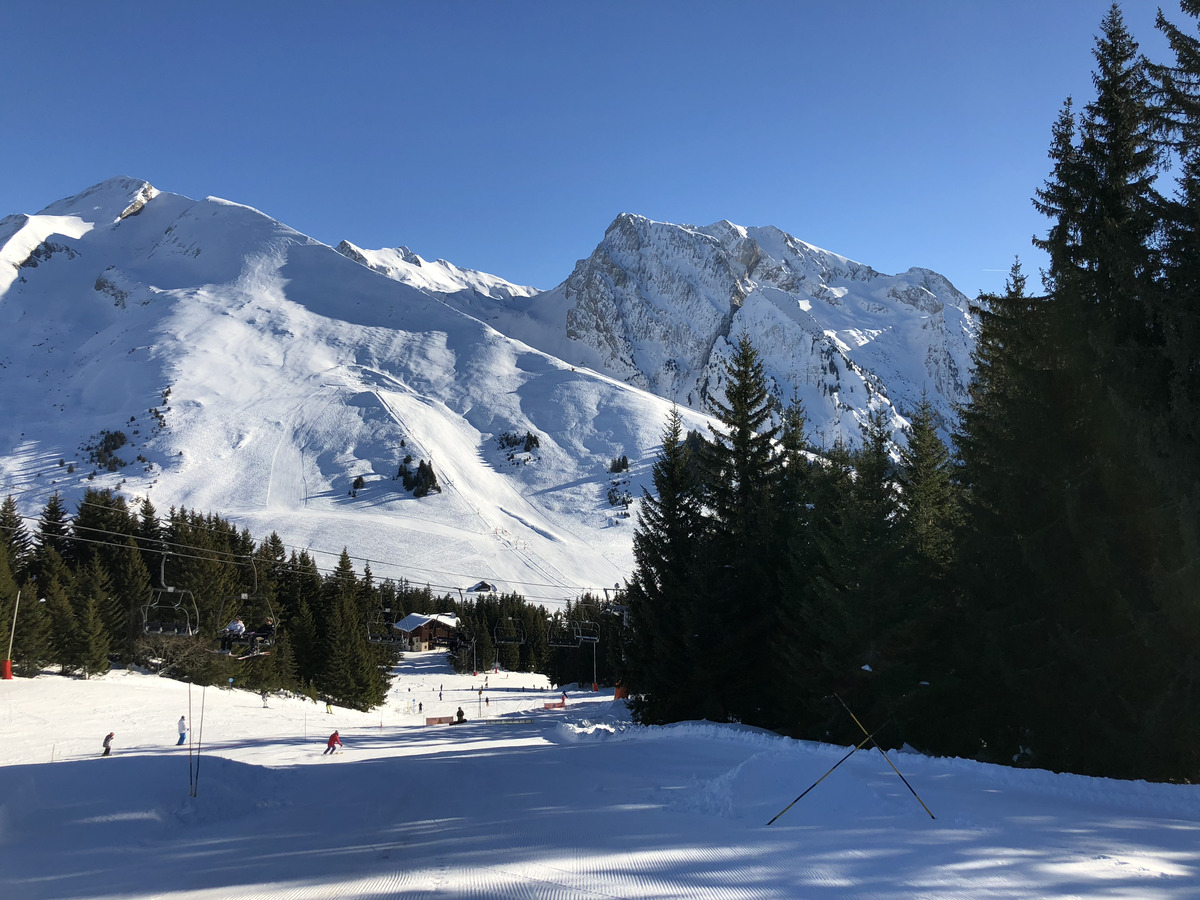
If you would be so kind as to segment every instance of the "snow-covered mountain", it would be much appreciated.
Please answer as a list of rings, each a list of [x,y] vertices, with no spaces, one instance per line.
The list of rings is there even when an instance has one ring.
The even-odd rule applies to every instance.
[[[633,465],[617,493],[641,494],[670,407],[667,400],[552,358],[452,308],[428,291],[396,282],[246,206],[214,198],[196,201],[120,177],[32,214],[0,220],[0,493],[16,495],[25,514],[36,515],[52,491],[62,491],[69,509],[86,487],[119,487],[129,498],[148,496],[161,512],[178,505],[225,515],[260,539],[275,529],[288,545],[312,548],[323,566],[344,546],[372,562],[374,573],[452,589],[485,578],[539,600],[567,599],[583,588],[612,587],[630,572],[632,521],[610,503],[610,460],[626,454]],[[443,490],[417,500],[395,478],[406,456],[431,462]],[[129,440],[114,453],[127,464],[108,472],[92,447],[119,431]]]
[[[539,292],[537,288],[512,284],[496,276],[470,269],[464,269],[442,259],[431,262],[423,259],[406,247],[376,250],[365,250],[347,241],[342,241],[337,247],[338,252],[392,279],[439,294],[476,293],[495,300],[507,300],[529,297]]]
[[[742,331],[750,332],[781,400],[800,395],[815,439],[852,438],[870,400],[910,408],[924,388],[945,413],[962,397],[973,329],[964,298],[941,277],[921,269],[889,277],[768,228],[744,229],[724,222],[703,229],[620,215],[593,254],[558,287],[544,293],[442,261],[429,263],[407,249],[366,251],[346,242],[332,249],[249,207],[211,197],[200,201],[157,190],[141,180],[117,177],[32,214],[0,219],[0,495],[13,494],[32,517],[55,490],[71,505],[87,487],[118,487],[130,500],[148,496],[161,512],[177,505],[219,513],[260,538],[275,530],[290,546],[310,549],[324,566],[345,546],[376,573],[452,590],[485,579],[545,602],[622,582],[632,569],[632,524],[623,502],[646,486],[671,402],[682,405],[686,426],[704,429],[703,402],[721,391],[720,364]],[[423,460],[432,464],[442,490],[417,500],[395,476]],[[631,472],[613,476],[608,464],[624,454]]]
[[[449,303],[572,364],[590,366],[690,408],[705,409],[710,398],[722,398],[724,364],[741,334],[749,333],[780,403],[799,397],[806,408],[813,442],[828,445],[839,437],[855,445],[869,405],[891,407],[897,428],[925,393],[948,425],[955,405],[965,401],[971,352],[977,329],[966,298],[941,275],[919,267],[891,276],[806,243],[773,227],[747,228],[723,221],[705,228],[656,222],[624,213],[614,221],[595,250],[558,288],[542,293],[481,289],[460,280],[441,288],[415,270],[362,260],[392,278],[442,291]]]

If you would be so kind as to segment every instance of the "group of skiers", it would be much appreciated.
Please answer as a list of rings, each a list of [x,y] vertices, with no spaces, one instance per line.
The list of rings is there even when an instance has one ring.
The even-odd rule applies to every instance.
[[[185,744],[189,730],[186,715],[182,715],[177,723],[178,739],[176,746]],[[335,752],[336,748],[342,746],[339,733],[336,729],[328,738],[326,751],[322,755]],[[111,755],[112,749],[111,745],[115,736],[115,732],[109,732],[103,740],[101,756],[106,757]],[[267,691],[262,691],[264,708],[267,704]],[[462,710],[458,709],[459,717],[462,718]]]
[[[183,745],[186,741],[189,729],[186,717],[182,714],[177,724],[178,736],[177,746]],[[326,749],[322,755],[335,753],[342,744],[339,733],[336,729],[328,738]],[[116,733],[110,732],[104,737],[102,756],[111,756],[111,744]],[[452,724],[463,724],[467,721],[461,705],[457,710],[455,718]],[[265,709],[268,702],[268,691],[262,690],[261,697]],[[326,699],[326,711],[332,713],[331,703]],[[238,625],[242,625],[242,620],[238,618],[229,626]],[[270,626],[273,632],[272,620],[268,618],[265,626]],[[565,690],[562,694],[562,699],[565,704],[567,697]],[[439,689],[439,700],[442,693]],[[479,692],[482,696],[482,687]]]

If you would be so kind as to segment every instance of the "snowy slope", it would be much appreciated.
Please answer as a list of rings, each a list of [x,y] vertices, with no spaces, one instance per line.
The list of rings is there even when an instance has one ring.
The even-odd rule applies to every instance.
[[[512,284],[496,276],[474,270],[461,268],[441,259],[431,262],[423,259],[406,247],[371,250],[362,249],[347,241],[342,241],[336,248],[338,252],[392,279],[436,293],[449,294],[462,292],[477,293],[493,299],[508,299],[516,297],[528,297],[539,292],[536,288]]]
[[[327,567],[343,546],[371,562],[377,577],[401,577],[450,589],[488,577],[537,600],[560,600],[622,581],[631,568],[631,523],[608,504],[609,460],[626,453],[633,464],[631,491],[646,483],[670,404],[660,398],[551,358],[446,305],[437,296],[381,275],[249,207],[214,198],[196,201],[123,177],[103,183],[34,215],[4,219],[0,252],[0,385],[6,404],[0,423],[0,492],[15,494],[26,512],[35,516],[51,491],[62,491],[69,504],[86,487],[119,487],[130,498],[148,496],[160,511],[180,505],[226,515],[261,539],[274,529],[291,546],[309,547]],[[393,479],[405,455],[432,461],[444,490],[416,501]],[[83,448],[103,432],[118,430],[131,439],[117,454],[129,464],[115,473],[96,471]],[[537,452],[513,456],[498,446],[499,435],[529,431],[540,437]],[[351,485],[360,475],[366,486],[352,497]]]
[[[569,690],[566,709],[544,709],[556,696],[539,676],[489,671],[484,703],[478,692],[486,677],[451,674],[438,654],[412,654],[401,663],[386,707],[366,714],[336,707],[331,715],[307,699],[271,696],[266,709],[254,693],[201,688],[127,671],[85,681],[49,675],[0,683],[0,896],[23,900],[228,900],[325,900],[446,897],[496,900],[816,898],[823,900],[1037,900],[1123,897],[1144,900],[1191,900],[1200,894],[1200,787],[1115,781],[888,752],[920,803],[876,750],[859,750],[771,826],[767,822],[844,757],[849,748],[799,742],[741,727],[694,722],[659,728],[635,727],[613,696]],[[424,716],[452,713],[462,706],[467,725],[424,726]],[[192,744],[176,747],[176,722],[182,714],[190,720]],[[345,744],[341,755],[323,756],[325,738],[336,728]],[[113,757],[98,759],[103,735],[115,732]]]
[[[597,249],[555,290],[529,296],[458,294],[446,298],[505,332],[571,363],[593,367],[690,408],[705,409],[710,398],[722,399],[724,363],[742,333],[751,336],[777,399],[784,404],[796,397],[805,405],[813,443],[829,446],[839,437],[855,445],[870,408],[881,405],[891,410],[897,429],[926,393],[946,426],[954,420],[954,407],[966,401],[971,351],[978,331],[965,297],[940,275],[920,267],[892,277],[806,243],[773,227],[747,228],[723,221],[705,228],[657,222],[624,213],[611,224]],[[404,272],[387,270],[392,277],[411,280]]]

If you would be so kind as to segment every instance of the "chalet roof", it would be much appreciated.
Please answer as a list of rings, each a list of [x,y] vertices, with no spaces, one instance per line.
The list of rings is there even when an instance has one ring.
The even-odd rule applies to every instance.
[[[457,629],[459,625],[457,616],[452,614],[437,614],[432,616],[415,613],[411,613],[403,619],[395,623],[393,627],[398,630],[409,634],[424,625],[435,622],[451,629]]]

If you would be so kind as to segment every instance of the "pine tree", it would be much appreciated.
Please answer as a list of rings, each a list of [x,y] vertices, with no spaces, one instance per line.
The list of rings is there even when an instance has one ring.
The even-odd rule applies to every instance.
[[[73,587],[73,580],[64,562],[52,547],[41,547],[39,551],[38,567],[39,571],[38,589],[39,599],[44,599],[50,627],[49,637],[50,661],[60,666],[62,674],[77,671],[81,663],[81,649],[77,618],[70,598]]]
[[[111,574],[111,593],[113,600],[112,618],[105,614],[106,622],[113,637],[112,650],[118,654],[123,663],[128,664],[134,660],[136,644],[145,624],[143,611],[152,600],[153,592],[150,573],[146,569],[137,544],[133,538],[128,537],[122,553],[116,557],[115,566]]]
[[[1154,433],[1162,449],[1157,468],[1160,480],[1170,485],[1170,491],[1186,499],[1190,522],[1200,520],[1200,451],[1200,405],[1194,401],[1200,394],[1200,243],[1196,240],[1200,230],[1200,40],[1169,22],[1160,9],[1156,25],[1167,38],[1175,58],[1174,64],[1149,67],[1158,89],[1158,101],[1154,110],[1159,126],[1170,138],[1178,172],[1176,196],[1164,204],[1165,285],[1156,310],[1168,367],[1167,388]],[[1200,18],[1200,4],[1193,0],[1181,0],[1181,8],[1194,19]],[[1191,560],[1199,559],[1194,528],[1188,538]]]
[[[322,665],[313,682],[324,693],[350,706],[365,710],[381,703],[386,695],[387,682],[380,667],[386,663],[386,654],[376,653],[367,640],[366,628],[359,611],[359,585],[347,550],[343,549],[338,565],[325,581],[323,592],[325,614],[321,623],[321,640],[324,645]]]
[[[54,653],[51,643],[51,626],[49,614],[34,582],[27,580],[20,586],[20,600],[16,618],[16,630],[13,648],[14,673],[26,677],[35,677],[52,661]],[[10,628],[12,621],[12,608],[6,613]]]
[[[1185,662],[1164,615],[1173,605],[1158,587],[1159,574],[1180,564],[1179,526],[1170,497],[1154,481],[1149,463],[1157,398],[1166,395],[1158,316],[1161,262],[1156,240],[1160,202],[1153,185],[1157,160],[1143,63],[1115,5],[1104,20],[1096,48],[1096,99],[1085,107],[1076,137],[1068,108],[1054,128],[1051,153],[1055,169],[1034,203],[1052,219],[1048,236],[1036,242],[1050,253],[1046,296],[1027,303],[1006,296],[985,319],[973,399],[987,405],[964,414],[959,445],[970,526],[964,537],[961,573],[967,599],[964,665],[972,676],[961,707],[974,710],[961,721],[960,738],[974,728],[999,759],[1030,758],[1037,764],[1098,773],[1125,774],[1174,754],[1165,724],[1163,688]],[[1148,734],[1163,735],[1145,749]]]
[[[806,623],[819,642],[817,652],[820,668],[815,688],[825,695],[837,689],[852,707],[880,722],[891,712],[893,671],[903,663],[896,658],[891,638],[906,611],[898,587],[897,570],[901,546],[895,526],[897,499],[894,468],[891,459],[891,415],[881,406],[870,412],[862,446],[844,458],[832,453],[824,490],[817,498],[820,515],[814,534],[813,582],[807,605]],[[830,708],[843,738],[853,738],[853,722],[846,723],[841,711]]]
[[[0,551],[0,646],[7,652],[9,645],[9,638],[13,623],[14,606],[18,603],[18,587],[9,565],[9,557],[6,552]]]
[[[663,443],[652,470],[655,493],[644,490],[634,538],[635,569],[626,592],[632,630],[627,647],[628,662],[627,685],[633,697],[634,714],[643,722],[660,723],[702,716],[707,704],[697,689],[708,680],[701,675],[707,662],[698,636],[703,626],[697,606],[700,599],[697,574],[703,529],[700,492],[693,455],[684,438],[680,411],[672,407],[663,435]]]
[[[899,546],[898,589],[904,613],[890,637],[893,665],[887,690],[890,706],[908,740],[914,743],[937,741],[945,730],[942,710],[955,699],[954,675],[957,607],[952,576],[962,512],[949,451],[937,433],[937,413],[924,393],[907,430],[907,441],[901,450],[898,477],[900,491],[897,524]]]
[[[714,429],[701,465],[708,526],[705,547],[706,603],[701,622],[707,646],[716,646],[718,622],[724,652],[709,663],[712,677],[711,692],[721,718],[763,725],[770,724],[776,713],[768,708],[760,686],[769,683],[777,666],[771,655],[770,636],[777,632],[777,617],[775,563],[782,551],[776,514],[782,462],[774,447],[779,430],[771,421],[774,406],[760,359],[748,336],[742,335],[724,369],[724,401],[712,400],[712,412],[723,427]]]
[[[78,626],[79,656],[80,669],[86,676],[108,670],[107,656],[113,637],[103,612],[113,613],[109,605],[113,603],[111,579],[97,555],[93,555],[80,565],[75,577],[71,597],[75,620]],[[116,614],[119,621],[120,609],[117,604]],[[103,656],[103,668],[97,668],[101,663],[100,656]]]
[[[784,551],[777,569],[778,628],[771,641],[771,652],[778,665],[778,674],[763,689],[769,692],[771,705],[778,711],[778,728],[792,734],[798,734],[806,717],[806,697],[801,681],[816,652],[816,638],[806,623],[805,614],[812,588],[812,569],[816,553],[814,541],[814,494],[820,466],[810,455],[805,410],[796,396],[782,415],[780,439],[783,466],[777,511],[780,541]]]
[[[48,500],[39,520],[37,538],[38,551],[53,550],[61,561],[66,562],[71,553],[68,538],[68,525],[66,512],[60,496],[56,491]],[[35,567],[35,575],[40,576],[36,569],[38,557],[35,553],[34,561]]]
[[[28,572],[32,547],[32,542],[13,497],[9,494],[0,506],[0,551],[6,555],[10,570],[14,578],[18,581],[22,580]]]
[[[85,679],[95,674],[102,674],[108,671],[110,667],[108,656],[110,641],[100,614],[98,601],[94,597],[88,596],[83,598],[79,604],[79,614],[77,618],[78,636],[78,667]]]

